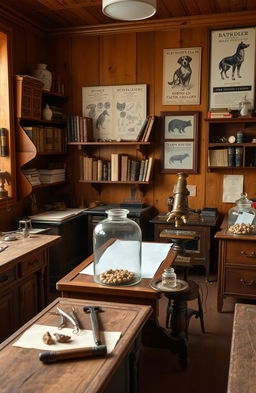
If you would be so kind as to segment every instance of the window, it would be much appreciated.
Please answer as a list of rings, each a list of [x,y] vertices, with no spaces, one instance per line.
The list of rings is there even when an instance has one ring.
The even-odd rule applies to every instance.
[[[16,202],[16,189],[15,166],[14,132],[13,113],[14,112],[9,109],[14,107],[13,103],[12,86],[12,73],[10,63],[10,32],[6,32],[0,25],[0,207],[3,207],[10,203]]]

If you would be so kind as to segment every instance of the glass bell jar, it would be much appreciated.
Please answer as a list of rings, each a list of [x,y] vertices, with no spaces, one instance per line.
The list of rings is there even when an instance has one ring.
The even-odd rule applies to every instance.
[[[256,210],[252,206],[252,201],[248,199],[246,193],[242,193],[241,198],[236,201],[236,205],[229,210],[228,215],[228,226],[230,230],[237,234],[242,233],[249,233],[253,231],[256,224]]]
[[[94,281],[102,285],[119,286],[129,286],[137,284],[141,279],[141,246],[142,236],[140,226],[135,222],[127,217],[129,210],[125,209],[111,209],[106,211],[107,218],[98,223],[93,232],[94,269]]]

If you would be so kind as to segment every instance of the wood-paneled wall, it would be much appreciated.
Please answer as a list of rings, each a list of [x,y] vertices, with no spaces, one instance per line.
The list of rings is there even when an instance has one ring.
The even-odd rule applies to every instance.
[[[212,172],[207,172],[206,130],[208,124],[204,121],[207,111],[209,44],[209,29],[215,26],[191,28],[139,33],[135,32],[109,35],[69,37],[52,41],[53,48],[59,48],[65,46],[65,60],[61,51],[61,60],[69,74],[69,78],[66,82],[66,87],[68,91],[70,113],[81,113],[82,107],[82,97],[81,90],[82,86],[93,85],[127,84],[144,83],[148,84],[148,113],[159,116],[161,111],[200,111],[198,159],[199,163],[199,173],[188,176],[188,184],[196,185],[196,197],[189,197],[189,207],[194,208],[201,208],[205,206],[217,207],[222,214],[226,213],[232,204],[222,204],[222,183],[224,174],[244,174],[244,189],[252,199],[256,197],[255,176],[254,171],[231,170]],[[201,105],[183,106],[162,105],[163,48],[202,47],[201,98]],[[100,190],[96,190],[90,185],[79,183],[79,155],[82,151],[72,147],[70,151],[70,168],[72,175],[73,200],[75,204],[80,204],[83,199],[86,207],[92,200],[98,200],[117,203],[130,196],[130,187],[123,185],[104,185]],[[160,211],[167,211],[167,197],[172,194],[173,187],[176,182],[176,174],[160,174],[161,132],[159,126],[155,133],[152,149],[155,158],[154,175],[154,183],[144,188],[144,198],[147,203],[153,205]],[[119,152],[125,152],[121,148],[115,148]],[[108,154],[101,149],[100,155]],[[128,150],[128,154],[134,154]]]
[[[205,206],[217,207],[221,213],[226,213],[232,204],[222,204],[222,183],[224,174],[244,174],[244,189],[250,198],[256,198],[255,171],[229,170],[225,171],[207,172],[206,136],[207,124],[204,120],[207,112],[209,46],[209,29],[214,28],[212,24],[208,26],[204,24],[203,27],[197,26],[190,28],[175,28],[169,29],[165,26],[163,31],[159,28],[155,31],[112,33],[96,35],[73,35],[69,32],[67,36],[47,37],[17,26],[13,26],[13,67],[14,73],[30,74],[36,63],[41,62],[46,62],[55,75],[60,74],[65,84],[65,93],[69,96],[68,107],[69,114],[82,114],[82,86],[98,85],[145,83],[148,85],[148,113],[159,116],[162,111],[200,111],[198,158],[199,162],[199,173],[188,176],[188,184],[196,186],[196,197],[189,197],[189,207],[194,208],[201,208]],[[201,105],[183,106],[162,105],[163,49],[167,48],[194,47],[202,47],[201,98]],[[117,203],[130,196],[130,187],[126,185],[106,185],[97,190],[90,185],[78,182],[79,178],[79,156],[83,151],[71,146],[69,150],[68,167],[70,183],[69,191],[73,206],[78,206],[82,204],[86,205],[95,200]],[[176,174],[160,174],[161,130],[157,127],[154,137],[153,145],[147,153],[152,153],[155,158],[153,185],[143,187],[144,193],[143,197],[148,204],[153,205],[160,211],[167,211],[167,199],[172,193],[176,178]],[[19,217],[26,212],[27,203],[20,202],[8,213],[0,211],[0,230],[6,230]],[[140,152],[130,149],[124,150],[118,147],[113,150],[139,156]],[[111,154],[109,150],[101,148],[98,154],[105,158]],[[217,28],[225,27],[218,23]],[[241,21],[242,26],[247,23]]]

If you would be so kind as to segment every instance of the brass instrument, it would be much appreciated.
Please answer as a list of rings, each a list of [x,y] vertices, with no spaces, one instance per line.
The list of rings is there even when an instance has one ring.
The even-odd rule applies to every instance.
[[[188,218],[188,198],[189,192],[187,188],[187,183],[186,179],[188,175],[184,173],[179,173],[177,174],[178,178],[177,184],[174,193],[173,204],[172,209],[169,213],[167,218],[167,222],[174,220],[175,226],[175,227],[179,227],[182,223],[186,223]]]

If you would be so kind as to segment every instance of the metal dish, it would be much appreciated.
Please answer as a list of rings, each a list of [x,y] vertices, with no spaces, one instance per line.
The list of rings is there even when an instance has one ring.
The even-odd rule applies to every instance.
[[[155,279],[157,280],[153,280],[150,285],[153,289],[159,292],[179,292],[183,291],[187,289],[189,285],[188,284],[186,281],[177,279],[176,282],[176,287],[172,288],[169,288],[162,285],[162,280],[160,279]]]

